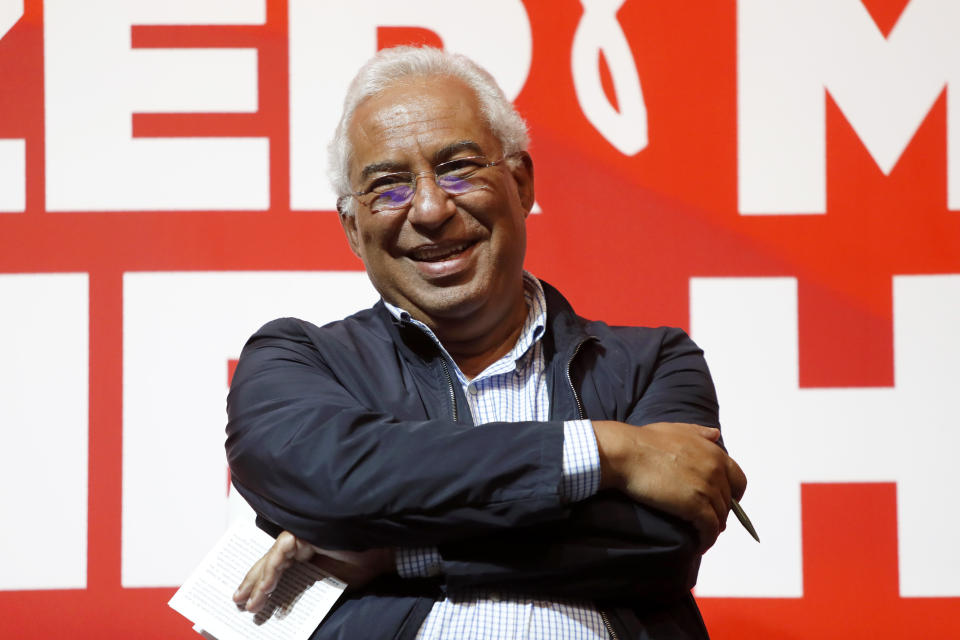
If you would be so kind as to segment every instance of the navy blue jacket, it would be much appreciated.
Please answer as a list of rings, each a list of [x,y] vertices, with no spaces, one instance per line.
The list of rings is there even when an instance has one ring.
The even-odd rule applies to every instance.
[[[412,324],[396,320],[382,304],[321,328],[289,317],[268,323],[249,340],[241,355],[228,396],[227,454],[235,487],[258,513],[260,525],[275,535],[283,528],[320,547],[339,549],[436,545],[443,560],[441,578],[418,580],[384,577],[359,591],[346,594],[312,638],[413,638],[431,607],[446,589],[477,587],[550,596],[591,598],[605,615],[618,638],[707,638],[691,592],[699,565],[697,533],[689,524],[608,490],[580,503],[565,503],[560,495],[563,421],[580,418],[618,420],[639,426],[659,421],[690,422],[719,428],[715,391],[701,351],[680,329],[614,327],[580,318],[557,291],[545,283],[548,328],[543,338],[551,403],[550,422],[489,423],[475,429],[462,390],[434,343]]]

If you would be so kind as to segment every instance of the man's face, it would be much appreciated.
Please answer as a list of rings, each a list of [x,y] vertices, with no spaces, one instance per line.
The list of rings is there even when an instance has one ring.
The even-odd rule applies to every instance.
[[[522,300],[522,269],[525,250],[525,219],[533,202],[532,166],[525,155],[520,167],[511,167],[505,162],[478,172],[484,188],[453,198],[438,188],[432,175],[420,176],[414,198],[407,208],[374,212],[360,203],[354,217],[340,217],[352,249],[363,260],[370,278],[383,297],[431,326],[456,321],[500,321]],[[485,123],[474,93],[457,78],[434,77],[407,79],[364,101],[356,110],[348,131],[353,150],[349,171],[352,188],[358,192],[379,175],[401,171],[428,172],[438,163],[462,157],[485,155],[490,162],[502,158],[501,145]]]

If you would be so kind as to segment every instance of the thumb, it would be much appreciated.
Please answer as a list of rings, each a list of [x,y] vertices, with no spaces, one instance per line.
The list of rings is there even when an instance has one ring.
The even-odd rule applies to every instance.
[[[316,550],[312,545],[296,537],[295,546],[294,559],[300,562],[304,562],[310,559],[315,554]]]

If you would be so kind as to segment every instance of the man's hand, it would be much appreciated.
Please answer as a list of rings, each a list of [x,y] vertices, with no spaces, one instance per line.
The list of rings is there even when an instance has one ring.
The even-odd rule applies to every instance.
[[[720,434],[718,429],[683,423],[656,423],[639,427],[612,421],[593,421],[601,461],[601,488],[617,488],[636,501],[662,510],[692,523],[700,534],[701,551],[706,551],[725,528],[732,498],[740,499],[746,487],[746,478],[739,465],[716,444]]]
[[[364,551],[347,551],[325,550],[314,546],[285,531],[279,535],[271,548],[249,570],[233,596],[234,602],[251,612],[260,611],[277,585],[284,571],[295,562],[310,561],[325,571],[346,582],[349,588],[360,588],[379,575],[388,573],[396,569],[393,549],[372,549]]]

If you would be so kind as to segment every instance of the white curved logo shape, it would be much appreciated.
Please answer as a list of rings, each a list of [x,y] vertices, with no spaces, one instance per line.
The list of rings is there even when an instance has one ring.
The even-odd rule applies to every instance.
[[[647,115],[637,70],[628,42],[615,14],[626,0],[580,0],[585,10],[574,36],[571,56],[572,72],[575,91],[582,110],[589,121],[612,145],[625,155],[632,156],[646,147],[648,142]],[[601,50],[608,64],[619,108],[615,109],[606,98],[600,79],[598,61]]]
[[[0,39],[2,39],[14,24],[19,20],[23,13],[24,5],[22,0],[0,0]]]

